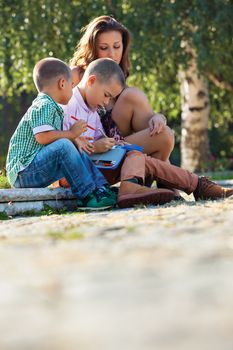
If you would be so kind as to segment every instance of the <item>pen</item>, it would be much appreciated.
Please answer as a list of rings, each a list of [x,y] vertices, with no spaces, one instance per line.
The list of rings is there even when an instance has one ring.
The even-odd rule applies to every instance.
[[[104,131],[100,128],[97,129],[102,135],[103,136],[106,138],[107,138],[107,136]]]
[[[87,123],[87,127],[95,131],[96,131],[96,129],[88,124]],[[76,116],[71,116],[71,118],[77,121],[78,121],[78,118],[74,117]]]

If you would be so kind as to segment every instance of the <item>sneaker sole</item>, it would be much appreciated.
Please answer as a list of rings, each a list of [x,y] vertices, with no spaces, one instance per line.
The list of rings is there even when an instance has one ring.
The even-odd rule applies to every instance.
[[[105,206],[103,207],[98,208],[88,207],[77,207],[77,210],[80,211],[101,211],[113,208],[113,206]]]
[[[161,190],[161,193],[157,192],[159,191],[157,189],[156,193],[141,194],[137,194],[121,195],[121,197],[117,204],[121,208],[126,208],[133,207],[133,206],[141,204],[146,205],[150,204],[151,205],[160,205],[165,204],[173,200],[174,200],[174,193],[168,190],[167,191]]]

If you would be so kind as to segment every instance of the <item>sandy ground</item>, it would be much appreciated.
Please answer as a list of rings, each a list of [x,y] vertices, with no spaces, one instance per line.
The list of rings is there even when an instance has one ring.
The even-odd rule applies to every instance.
[[[77,213],[66,215],[18,218],[0,222],[0,350],[22,350],[77,350],[132,350],[172,350],[176,349],[183,350],[233,350],[233,198],[222,201],[196,203],[190,198],[188,202],[181,204],[170,204],[166,206],[143,208],[95,213]]]

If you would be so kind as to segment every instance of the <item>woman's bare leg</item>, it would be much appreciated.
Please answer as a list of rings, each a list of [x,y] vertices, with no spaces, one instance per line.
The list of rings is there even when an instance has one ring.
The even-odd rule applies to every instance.
[[[142,130],[125,137],[125,141],[126,141],[132,144],[136,144],[142,146],[144,149],[144,153],[160,160],[167,161],[174,147],[174,133],[170,128],[166,126],[163,131],[158,134],[151,136],[149,129]]]
[[[166,126],[163,131],[151,137],[149,132],[148,123],[149,119],[154,113],[145,94],[136,88],[127,88],[122,93],[117,100],[112,112],[112,118],[118,126],[124,137],[127,142],[140,145],[144,148],[145,153],[155,158],[167,161],[174,147],[174,134],[169,127]]]

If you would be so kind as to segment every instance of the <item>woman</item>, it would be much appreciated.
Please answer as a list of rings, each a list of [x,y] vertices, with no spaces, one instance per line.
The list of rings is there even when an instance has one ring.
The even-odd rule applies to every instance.
[[[108,136],[116,139],[123,138],[127,142],[133,144],[137,144],[143,147],[146,154],[167,162],[174,146],[174,135],[170,128],[166,125],[166,119],[162,114],[154,113],[144,93],[136,88],[131,88],[127,87],[118,97],[116,101],[112,101],[105,112],[101,114],[101,120]],[[126,78],[129,76],[129,48],[131,39],[129,31],[121,24],[111,17],[107,16],[101,16],[96,18],[84,29],[85,31],[70,62],[73,74],[74,85],[77,85],[81,79],[84,72],[89,63],[98,58],[110,58],[116,61],[122,69]],[[112,144],[110,141],[107,146],[109,150],[112,146]],[[105,143],[105,147],[103,151],[107,151]]]

